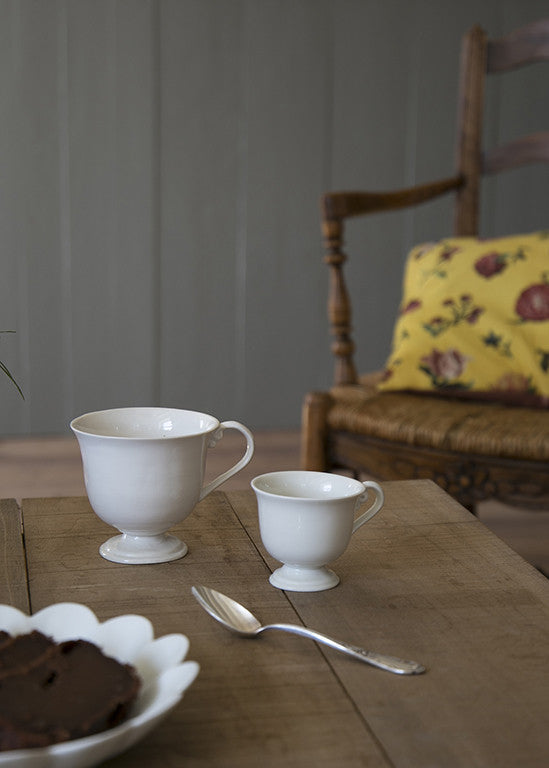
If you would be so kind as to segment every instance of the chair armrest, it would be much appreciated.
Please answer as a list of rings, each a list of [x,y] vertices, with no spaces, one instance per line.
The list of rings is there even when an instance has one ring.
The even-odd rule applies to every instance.
[[[461,188],[464,183],[463,176],[458,176],[397,191],[379,193],[361,192],[337,192],[324,194],[322,198],[322,227],[327,254],[325,260],[330,269],[330,282],[328,302],[328,311],[333,339],[332,350],[335,357],[334,384],[343,386],[355,384],[359,381],[354,362],[354,342],[351,336],[351,303],[343,273],[343,267],[346,257],[342,249],[343,229],[343,220],[347,218],[373,212],[397,209],[421,203]]]
[[[464,180],[461,174],[457,176],[404,189],[393,191],[376,193],[366,192],[337,192],[325,193],[321,199],[322,214],[324,219],[329,221],[340,220],[373,212],[394,210],[422,203],[452,191],[458,190],[463,186]]]

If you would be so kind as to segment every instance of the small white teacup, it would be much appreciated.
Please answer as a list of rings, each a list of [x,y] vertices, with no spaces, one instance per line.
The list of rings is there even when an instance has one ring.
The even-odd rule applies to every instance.
[[[337,474],[297,470],[267,473],[253,479],[251,485],[257,497],[260,532],[264,546],[271,556],[283,563],[282,567],[273,572],[269,580],[273,586],[285,590],[304,592],[325,590],[336,586],[341,579],[326,565],[342,555],[349,543],[352,534],[380,510],[384,502],[384,495],[380,485],[372,481],[363,482]],[[368,500],[371,491],[374,496],[373,504],[355,519],[358,508]]]
[[[182,558],[187,553],[187,544],[166,533],[172,526],[186,518],[200,500],[248,464],[253,455],[254,447],[252,433],[237,421],[220,422],[212,416],[198,412],[178,409],[147,407],[130,407],[91,412],[74,419],[70,425],[78,440],[81,451],[86,489],[91,506],[100,519],[122,531],[120,535],[111,538],[100,546],[100,554],[106,559],[120,563],[159,563]],[[232,467],[204,486],[204,474],[208,448],[215,445],[226,429],[236,429],[246,437],[246,449],[241,459]]]

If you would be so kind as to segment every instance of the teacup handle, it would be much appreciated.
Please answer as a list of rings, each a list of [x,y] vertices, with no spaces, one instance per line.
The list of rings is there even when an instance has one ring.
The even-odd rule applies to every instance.
[[[228,479],[246,466],[252,458],[254,451],[254,442],[252,434],[245,426],[236,421],[226,421],[221,423],[219,427],[210,439],[209,447],[214,446],[223,435],[224,429],[234,429],[241,432],[246,437],[246,449],[244,454],[240,460],[233,466],[229,469],[204,486],[200,492],[199,501]]]
[[[366,489],[371,489],[374,491],[376,498],[372,506],[356,519],[353,524],[352,533],[355,533],[362,525],[368,521],[380,510],[384,503],[384,494],[380,485],[372,481],[366,481],[362,483]],[[368,490],[367,490],[359,496],[357,500],[357,507],[363,504],[367,501],[369,494]]]

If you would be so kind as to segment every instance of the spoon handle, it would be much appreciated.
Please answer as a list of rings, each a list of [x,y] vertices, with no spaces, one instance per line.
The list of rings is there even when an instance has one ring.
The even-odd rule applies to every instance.
[[[419,663],[363,649],[354,645],[332,638],[317,631],[297,625],[278,623],[263,626],[258,632],[270,629],[276,629],[307,637],[353,657],[359,660],[390,672],[406,675],[423,673],[426,669]]]

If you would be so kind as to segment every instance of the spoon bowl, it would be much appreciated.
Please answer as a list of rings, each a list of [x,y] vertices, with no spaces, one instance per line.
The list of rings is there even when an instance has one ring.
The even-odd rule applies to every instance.
[[[192,587],[191,591],[196,600],[209,615],[231,631],[243,637],[255,637],[267,630],[276,629],[312,639],[359,660],[390,672],[407,675],[424,673],[425,668],[419,663],[369,651],[339,640],[335,639],[311,629],[298,625],[279,623],[264,625],[245,607],[231,598],[215,590],[205,586],[200,585]]]
[[[257,618],[245,607],[231,598],[213,589],[203,586],[192,586],[192,592],[195,598],[208,614],[228,629],[244,637],[256,636],[263,629]]]

